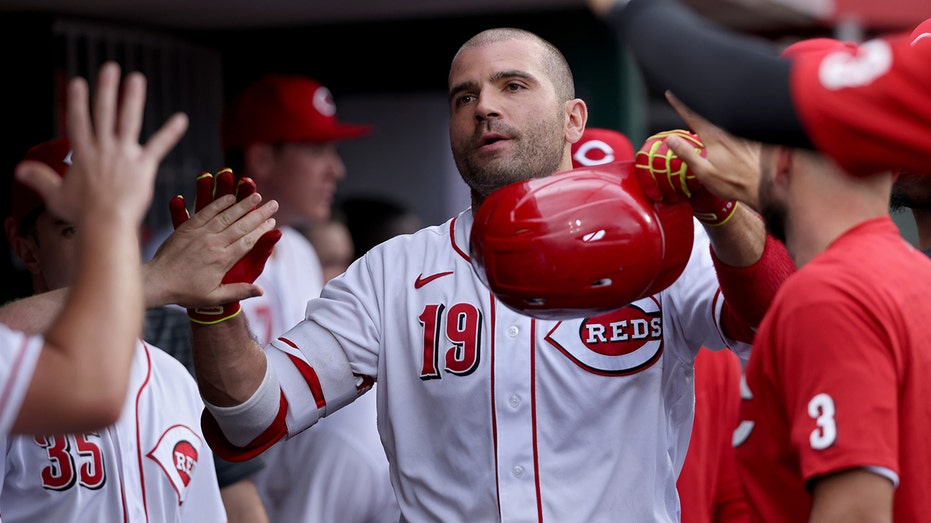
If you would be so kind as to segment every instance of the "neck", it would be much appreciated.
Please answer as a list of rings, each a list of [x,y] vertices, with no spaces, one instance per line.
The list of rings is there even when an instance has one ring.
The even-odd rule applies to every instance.
[[[786,246],[796,264],[800,268],[826,249],[839,237],[854,227],[866,221],[888,215],[888,203],[891,186],[890,177],[881,175],[868,178],[854,178],[842,173],[835,177],[820,171],[811,174],[806,180],[814,183],[802,183],[794,190],[786,230]]]
[[[912,214],[915,220],[918,237],[919,248],[923,250],[931,249],[931,210],[927,209],[912,209]]]

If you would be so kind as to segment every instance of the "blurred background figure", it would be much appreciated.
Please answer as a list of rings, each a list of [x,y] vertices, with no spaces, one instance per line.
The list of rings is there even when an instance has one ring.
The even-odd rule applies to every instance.
[[[742,365],[740,359],[730,351],[711,351],[702,347],[695,360],[695,412],[690,442],[684,463],[677,482],[682,510],[681,523],[744,523],[749,521],[749,511],[738,472],[735,450],[732,445],[732,435],[737,426],[740,403],[740,385],[742,377]]]
[[[298,229],[310,240],[319,259],[323,273],[324,283],[344,272],[355,258],[353,238],[343,216],[338,212],[334,212],[329,220]]]
[[[369,195],[348,197],[338,204],[339,210],[344,219],[352,238],[356,258],[360,257],[373,247],[378,244],[397,235],[413,233],[423,227],[422,220],[413,210],[395,200],[385,196],[378,196]]]

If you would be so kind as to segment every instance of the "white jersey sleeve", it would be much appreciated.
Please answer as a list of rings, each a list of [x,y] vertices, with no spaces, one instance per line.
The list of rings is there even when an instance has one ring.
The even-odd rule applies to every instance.
[[[8,434],[14,425],[34,374],[39,355],[44,345],[44,338],[40,335],[29,335],[11,329],[0,323],[0,372],[0,434]]]

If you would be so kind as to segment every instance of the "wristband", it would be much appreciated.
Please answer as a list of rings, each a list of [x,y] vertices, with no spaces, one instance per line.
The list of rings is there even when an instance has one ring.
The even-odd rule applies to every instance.
[[[190,321],[203,325],[211,325],[219,323],[235,317],[241,313],[241,303],[237,301],[219,306],[207,307],[188,309],[188,316]]]
[[[703,189],[696,192],[693,196],[690,201],[693,211],[693,215],[704,225],[715,227],[719,227],[727,223],[737,210],[738,202],[733,200],[724,200]]]

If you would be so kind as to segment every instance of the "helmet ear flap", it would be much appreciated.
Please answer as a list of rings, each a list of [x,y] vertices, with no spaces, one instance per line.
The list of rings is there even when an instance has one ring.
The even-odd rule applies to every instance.
[[[679,204],[655,204],[644,195],[634,173],[632,161],[575,169],[543,178],[512,184],[492,193],[476,211],[470,239],[471,262],[479,278],[500,301],[513,310],[534,317],[556,320],[594,316],[606,313],[664,289],[679,277],[690,255],[694,231],[691,210],[687,202]]]

